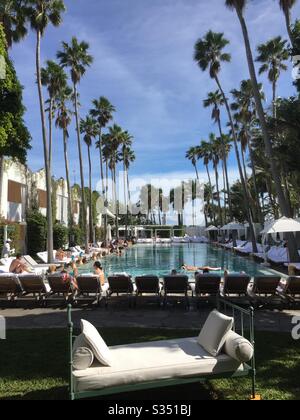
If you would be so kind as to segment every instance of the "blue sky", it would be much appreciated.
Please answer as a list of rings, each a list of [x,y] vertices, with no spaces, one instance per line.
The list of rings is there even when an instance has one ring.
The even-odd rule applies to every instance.
[[[131,171],[134,176],[177,177],[189,177],[192,171],[184,156],[187,148],[206,138],[210,132],[216,130],[210,119],[211,111],[203,109],[202,102],[208,92],[216,87],[207,75],[201,72],[193,61],[194,43],[210,29],[222,32],[232,42],[228,49],[232,56],[232,63],[224,66],[220,77],[226,91],[236,88],[241,80],[249,77],[240,27],[236,15],[225,8],[224,1],[216,0],[117,0],[66,0],[67,9],[62,26],[58,29],[49,28],[42,42],[42,60],[53,59],[63,40],[69,42],[73,35],[90,43],[91,53],[94,57],[94,64],[88,71],[80,86],[82,108],[80,115],[84,116],[91,106],[91,100],[102,95],[108,97],[118,110],[114,120],[135,137],[134,148],[138,157]],[[24,99],[27,108],[26,122],[33,136],[32,147],[28,159],[29,166],[35,171],[43,167],[40,120],[37,91],[35,81],[35,37],[31,33],[24,42],[13,47],[12,56],[20,79],[25,88]],[[276,0],[250,0],[246,15],[253,47],[279,34],[287,38],[284,19]],[[54,131],[54,176],[64,176],[64,167],[62,159],[62,137],[60,132]],[[69,145],[72,180],[79,181],[75,132],[71,128]],[[286,96],[294,93],[290,69],[280,80],[279,95]],[[98,178],[98,155],[94,153],[94,184]],[[268,101],[271,97],[268,80],[262,77]],[[237,176],[233,156],[230,160],[231,178]],[[293,17],[300,16],[300,1],[293,11]],[[85,155],[85,170],[87,171],[86,148],[83,144]],[[204,174],[200,164],[200,172]]]

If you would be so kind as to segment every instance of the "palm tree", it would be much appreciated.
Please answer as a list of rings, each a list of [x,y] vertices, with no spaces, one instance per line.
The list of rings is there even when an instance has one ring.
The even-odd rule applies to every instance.
[[[49,154],[47,136],[46,121],[42,86],[41,71],[41,38],[44,36],[47,26],[51,24],[56,27],[60,25],[62,19],[61,15],[65,10],[65,6],[63,0],[28,0],[28,5],[29,7],[27,12],[29,17],[32,29],[36,32],[37,39],[36,46],[36,68],[38,91],[39,97],[42,128],[42,134],[44,153],[46,179],[47,199],[47,237],[48,259],[49,263],[53,261],[53,222],[51,196],[51,171],[49,159]]]
[[[292,34],[291,23],[291,10],[296,3],[297,0],[279,0],[279,4],[284,14],[286,22],[287,30],[291,43],[292,47],[294,43],[293,32]]]
[[[65,86],[59,92],[56,96],[55,101],[56,115],[56,119],[55,123],[56,127],[61,129],[63,133],[63,140],[64,154],[66,177],[67,186],[68,194],[68,215],[69,227],[73,227],[72,199],[71,189],[69,169],[68,150],[68,141],[69,135],[68,128],[71,123],[73,114],[68,107],[68,103],[72,101],[73,97],[73,92],[71,87]]]
[[[0,23],[3,27],[7,43],[8,48],[12,47],[13,43],[17,43],[21,41],[27,34],[26,21],[28,11],[26,5],[25,1],[21,0],[6,0],[0,2]]]
[[[228,115],[232,133],[239,173],[244,193],[245,202],[249,202],[249,194],[244,177],[239,153],[238,146],[238,141],[228,100],[222,87],[219,79],[219,75],[221,68],[221,62],[231,62],[231,55],[223,52],[224,48],[229,44],[228,40],[224,38],[223,33],[216,33],[209,31],[203,39],[199,39],[195,47],[195,55],[194,57],[200,68],[203,71],[209,70],[210,77],[215,80],[219,90],[221,92]],[[250,233],[252,240],[254,252],[256,252],[257,248],[254,227],[253,228],[251,209],[249,208],[248,220],[250,227]]]
[[[283,187],[282,187],[280,174],[278,170],[274,155],[272,143],[269,134],[265,114],[260,95],[260,91],[255,68],[248,30],[244,16],[244,11],[248,0],[226,0],[226,5],[230,8],[235,10],[239,19],[244,37],[246,53],[250,75],[253,87],[253,91],[255,99],[257,113],[259,118],[265,145],[266,153],[270,166],[271,172],[276,189],[278,199],[282,214],[287,217],[290,217],[290,212],[287,200],[284,193]],[[297,249],[296,241],[294,235],[289,235],[289,250],[291,258],[295,258],[295,262],[299,261],[300,259]]]
[[[224,100],[223,96],[219,90],[213,92],[209,92],[207,98],[203,102],[205,108],[212,107],[212,117],[211,115],[213,121],[218,124],[219,131],[221,140],[224,140],[223,130],[222,129],[220,113],[220,107],[224,106]],[[229,180],[227,162],[226,144],[222,142],[223,146],[223,154],[222,152],[224,169],[226,181],[226,190],[228,199],[229,215],[231,221],[232,219],[232,211]]]
[[[93,202],[92,179],[92,168],[91,151],[91,147],[94,139],[98,134],[98,129],[97,122],[92,118],[88,116],[85,120],[81,119],[80,126],[80,130],[81,134],[84,134],[83,140],[87,146],[88,151],[89,173],[89,220],[90,238],[90,242],[93,243],[94,241],[94,233],[93,210]]]
[[[210,191],[213,191],[213,189],[209,168],[209,164],[211,161],[211,147],[209,143],[203,140],[202,140],[200,145],[198,148],[198,154],[199,158],[203,160],[203,163],[206,169],[207,173]],[[211,209],[213,209],[213,198],[211,194]],[[213,221],[216,225],[216,221],[214,212],[212,212],[213,216]]]
[[[119,162],[119,147],[122,143],[124,135],[124,133],[121,127],[115,124],[111,127],[109,127],[107,135],[105,137],[105,147],[103,153],[106,158],[111,172],[112,182],[112,193],[115,210],[116,216],[116,234],[117,240],[119,237],[119,226],[118,222],[119,212],[119,203],[117,195],[116,174],[117,163]]]
[[[89,44],[85,42],[78,42],[77,38],[73,37],[70,45],[69,43],[63,42],[63,50],[57,53],[57,58],[60,60],[60,64],[65,68],[69,68],[73,85],[74,101],[76,124],[77,138],[79,158],[81,185],[82,213],[82,226],[85,227],[85,244],[86,252],[88,252],[89,248],[88,240],[89,234],[87,223],[86,204],[84,188],[84,177],[80,131],[80,121],[78,105],[78,85],[85,73],[87,68],[93,63],[93,57],[88,52],[89,48]]]
[[[127,238],[128,231],[129,213],[129,209],[130,191],[128,171],[130,166],[131,160],[129,159],[133,158],[134,154],[131,149],[133,137],[126,131],[124,131],[123,134],[121,143],[122,149],[120,153],[120,157],[119,160],[123,162],[123,168],[124,198],[124,202],[126,210],[126,225],[125,232]],[[135,160],[135,156],[134,158],[133,160]]]
[[[209,143],[211,150],[211,158],[215,172],[216,187],[217,193],[217,197],[219,216],[219,222],[222,226],[223,224],[223,220],[222,213],[220,196],[219,179],[219,172],[218,168],[221,156],[222,156],[222,144],[220,138],[218,140],[216,137],[213,133],[210,133],[209,138]]]
[[[186,159],[190,160],[195,170],[197,180],[199,181],[199,175],[197,166],[197,162],[199,157],[199,148],[197,147],[191,147],[186,153]]]
[[[58,95],[60,91],[66,87],[68,78],[62,67],[53,61],[48,60],[46,67],[41,69],[41,77],[42,85],[46,87],[48,91],[49,97],[49,107],[48,111],[49,121],[49,163],[50,169],[52,172],[52,143],[53,145],[52,136],[52,124],[54,111],[53,108],[56,96]]]
[[[289,59],[289,52],[286,46],[287,41],[283,40],[280,35],[264,44],[259,45],[257,49],[259,54],[256,60],[257,61],[264,64],[259,68],[259,74],[268,73],[268,78],[272,85],[273,95],[273,118],[276,118],[276,111],[277,89],[277,83],[280,77],[281,71],[286,71],[288,67],[283,63]]]
[[[94,108],[90,110],[90,113],[93,118],[97,120],[99,127],[99,140],[97,143],[97,148],[99,148],[100,160],[100,166],[102,186],[102,193],[105,197],[104,174],[103,166],[102,145],[102,131],[113,118],[113,113],[116,111],[113,105],[109,101],[106,97],[100,97],[98,101],[96,98],[93,102]]]
[[[256,114],[256,110],[252,84],[251,80],[243,80],[240,85],[240,89],[235,89],[231,91],[234,101],[231,105],[231,110],[238,112],[234,115],[240,122],[242,126],[241,136],[247,143],[250,157],[255,196],[258,213],[258,218],[261,224],[263,224],[263,216],[259,199],[259,195],[257,183],[256,164],[252,144],[252,133],[256,127],[257,121]],[[264,100],[265,96],[264,96],[262,84],[259,84],[259,88],[261,93],[261,99]]]

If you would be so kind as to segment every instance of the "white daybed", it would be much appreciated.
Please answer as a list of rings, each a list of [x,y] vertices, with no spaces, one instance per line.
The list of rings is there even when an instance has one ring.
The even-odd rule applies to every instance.
[[[75,368],[75,360],[74,352],[77,340],[82,341],[83,334],[76,338],[74,346],[73,327],[71,316],[71,305],[68,310],[69,325],[70,361],[70,400],[117,394],[124,392],[201,382],[216,378],[231,377],[252,376],[252,398],[256,398],[255,381],[254,332],[253,309],[246,310],[221,300],[227,308],[231,308],[235,316],[239,315],[242,326],[242,331],[246,330],[244,324],[249,317],[250,322],[250,342],[231,330],[233,322],[223,337],[224,341],[220,344],[218,353],[214,356],[207,349],[200,345],[199,340],[204,329],[210,335],[215,335],[215,331],[219,330],[218,326],[209,325],[204,327],[199,337],[125,345],[106,348],[110,358],[114,361],[108,366],[99,362],[99,357],[92,344],[88,350],[81,347],[80,350],[94,353],[95,358],[90,367]],[[227,317],[219,312],[213,311],[222,316]],[[208,323],[213,312],[206,323]],[[250,365],[246,364],[251,361]],[[85,321],[81,321],[90,325]]]

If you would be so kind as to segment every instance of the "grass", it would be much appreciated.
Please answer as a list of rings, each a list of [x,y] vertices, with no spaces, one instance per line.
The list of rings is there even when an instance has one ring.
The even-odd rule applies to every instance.
[[[0,399],[59,400],[67,398],[67,336],[65,331],[57,329],[47,330],[21,330],[9,331],[7,341],[0,341]],[[257,377],[258,391],[264,400],[300,400],[300,365],[299,342],[293,341],[290,335],[281,333],[265,333],[257,333],[257,364],[258,370]],[[211,381],[205,386],[196,384],[185,386],[154,391],[150,393],[150,400],[170,400],[243,399],[247,399],[250,395],[251,383],[249,378],[231,380],[219,380]],[[131,328],[112,328],[100,331],[109,345],[114,345],[191,336],[195,336],[195,331],[189,330],[166,330]],[[133,399],[144,400],[149,399],[149,392],[143,392],[112,397],[116,399]]]

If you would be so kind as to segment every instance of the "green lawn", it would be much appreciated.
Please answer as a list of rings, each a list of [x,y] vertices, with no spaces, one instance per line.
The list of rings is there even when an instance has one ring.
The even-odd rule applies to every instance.
[[[67,399],[67,338],[65,330],[51,330],[9,331],[7,341],[0,341],[0,399]],[[258,391],[264,399],[300,399],[300,343],[293,341],[290,335],[277,333],[257,333],[257,341]],[[189,400],[218,399],[247,399],[250,395],[251,383],[249,378],[230,380],[215,380],[203,386],[197,384],[154,391],[149,394],[151,399],[185,399]],[[114,345],[190,336],[194,336],[196,332],[189,330],[158,330],[126,328],[119,329],[105,329],[100,332],[109,345]],[[124,395],[120,398],[147,399],[149,392],[140,392],[133,395]],[[114,399],[119,399],[116,395]]]

